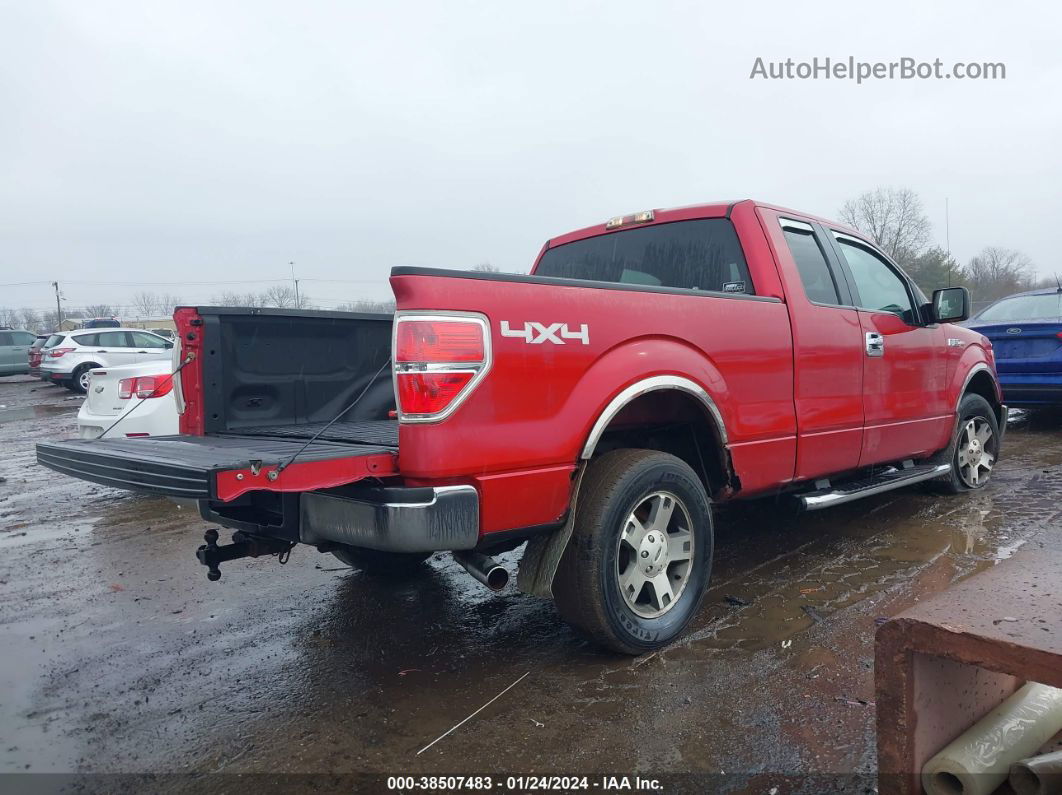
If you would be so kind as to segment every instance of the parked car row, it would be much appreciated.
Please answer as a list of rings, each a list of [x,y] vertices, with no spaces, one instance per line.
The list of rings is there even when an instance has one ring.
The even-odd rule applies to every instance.
[[[98,368],[116,367],[150,361],[169,360],[173,342],[151,332],[139,329],[119,328],[96,331],[83,329],[71,332],[62,332],[51,335],[41,349],[40,377],[44,380],[60,384],[76,392],[85,393],[88,388],[92,370]]]

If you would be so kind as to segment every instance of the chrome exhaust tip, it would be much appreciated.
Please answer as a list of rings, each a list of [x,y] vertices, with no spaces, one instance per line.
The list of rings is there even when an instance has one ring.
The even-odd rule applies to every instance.
[[[509,576],[508,570],[489,556],[473,551],[456,551],[452,553],[454,558],[466,571],[492,591],[500,591],[508,584]]]

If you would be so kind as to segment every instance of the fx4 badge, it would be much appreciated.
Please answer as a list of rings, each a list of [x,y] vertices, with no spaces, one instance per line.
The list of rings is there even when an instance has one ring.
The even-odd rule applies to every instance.
[[[522,338],[527,344],[540,344],[549,342],[560,345],[566,344],[564,340],[579,340],[585,345],[589,345],[589,336],[588,325],[582,323],[577,331],[571,331],[566,323],[553,323],[547,324],[530,321],[524,323],[522,328],[512,328],[508,321],[501,320],[500,325],[500,334],[504,337]]]

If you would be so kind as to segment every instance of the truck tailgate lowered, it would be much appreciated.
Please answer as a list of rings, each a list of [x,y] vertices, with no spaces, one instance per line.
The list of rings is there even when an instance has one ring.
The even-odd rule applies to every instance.
[[[291,492],[334,487],[352,483],[369,476],[380,477],[396,474],[397,445],[343,442],[319,438],[307,446],[308,439],[259,436],[214,435],[206,436],[179,435],[173,436],[120,439],[73,440],[37,444],[37,462],[54,470],[108,486],[161,496],[228,501],[252,490]],[[278,475],[272,475],[276,468],[297,453],[298,457]]]

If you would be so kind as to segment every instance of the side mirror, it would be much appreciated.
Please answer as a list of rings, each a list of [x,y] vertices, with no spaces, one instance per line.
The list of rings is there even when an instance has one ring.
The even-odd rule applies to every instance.
[[[932,320],[936,323],[957,322],[965,320],[969,317],[970,301],[969,291],[964,287],[954,287],[934,290],[932,300]]]

